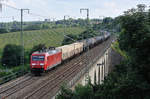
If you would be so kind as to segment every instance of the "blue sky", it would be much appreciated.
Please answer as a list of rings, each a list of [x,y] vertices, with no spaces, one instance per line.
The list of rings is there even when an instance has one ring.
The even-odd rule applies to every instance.
[[[29,20],[42,20],[45,18],[51,18],[62,19],[64,15],[69,15],[70,17],[77,18],[84,18],[86,17],[86,13],[84,11],[81,15],[78,9],[83,8],[89,8],[90,10],[90,18],[98,18],[103,16],[107,17],[105,16],[115,17],[122,14],[123,12],[124,11],[130,8],[135,7],[136,7],[137,4],[143,4],[150,5],[150,0],[7,0],[7,2],[4,2],[4,3],[12,6],[18,8],[29,8],[31,13],[35,13],[46,17],[33,16],[29,15],[26,13],[25,12],[24,20],[28,21]],[[10,8],[3,6],[3,9],[1,13],[0,14],[0,21],[5,21],[5,20],[9,21],[13,20],[12,16],[14,16],[14,20],[19,20],[20,14],[20,12]]]

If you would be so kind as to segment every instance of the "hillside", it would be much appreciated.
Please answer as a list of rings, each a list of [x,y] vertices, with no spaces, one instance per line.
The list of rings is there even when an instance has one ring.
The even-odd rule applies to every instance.
[[[58,28],[56,29],[52,29],[40,30],[28,31],[24,31],[24,42],[25,48],[26,50],[30,49],[35,45],[42,43],[42,44],[46,44],[46,46],[60,46],[62,41],[63,41],[64,37],[63,35],[64,31],[64,29],[62,28]],[[2,50],[5,46],[5,45],[10,44],[15,44],[19,45],[20,43],[20,32],[11,32],[13,33],[8,33],[0,34],[0,48],[1,52]],[[86,29],[80,28],[67,28],[66,31],[65,35],[70,34],[79,34],[85,30]]]

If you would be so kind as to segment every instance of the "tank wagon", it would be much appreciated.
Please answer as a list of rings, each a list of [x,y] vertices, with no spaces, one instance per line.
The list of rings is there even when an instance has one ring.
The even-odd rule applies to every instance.
[[[86,39],[75,43],[66,45],[51,49],[51,48],[41,51],[39,51],[32,53],[30,63],[31,72],[35,74],[39,74],[46,71],[51,69],[57,66],[63,62],[64,61],[78,54],[80,54],[80,53],[85,51],[89,48],[91,48],[107,39],[110,37],[110,33],[108,33],[103,36],[99,36],[91,38]]]

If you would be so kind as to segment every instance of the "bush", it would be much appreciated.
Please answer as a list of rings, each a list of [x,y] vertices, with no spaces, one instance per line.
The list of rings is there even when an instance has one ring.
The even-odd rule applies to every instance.
[[[70,44],[74,42],[74,40],[77,40],[77,36],[72,34],[68,34],[68,36],[67,34],[62,43],[62,45],[65,45]]]
[[[10,74],[10,72],[0,72],[0,77],[2,77],[6,76]]]
[[[46,46],[45,44],[40,44],[35,46],[30,50],[29,55],[29,60],[30,62],[30,57],[32,54],[34,52],[42,50],[42,49],[47,47]]]
[[[20,46],[8,44],[9,45],[6,45],[2,54],[2,65],[5,66],[3,65],[10,66],[8,67],[16,66],[20,65],[21,61],[21,53],[23,48]]]
[[[121,53],[121,54],[127,54],[128,56],[125,61],[124,61],[119,65],[115,66],[113,72],[112,72],[104,79],[103,84],[97,86],[93,85],[98,89],[94,91],[94,98],[89,98],[92,97],[92,90],[91,91],[89,86],[87,89],[87,86],[83,87],[85,88],[80,87],[71,93],[73,93],[73,95],[72,96],[76,95],[79,97],[73,98],[74,97],[68,98],[70,99],[84,99],[85,96],[86,98],[87,99],[150,99],[150,48],[150,20],[150,8],[148,13],[145,9],[145,5],[138,5],[138,9],[131,9],[127,11],[126,12],[121,18],[122,33],[119,37],[119,44],[115,42],[115,46],[112,47],[116,49]],[[75,94],[77,90],[79,93]],[[121,50],[120,51],[119,47],[121,48]],[[91,95],[88,96],[88,94],[91,94]],[[122,49],[124,53],[122,53]],[[66,99],[68,99],[67,98],[63,98]],[[107,24],[107,19],[106,22]]]
[[[30,56],[33,52],[43,50],[41,49],[46,48],[46,45],[44,44],[40,44],[35,46],[30,50],[30,54],[29,54]]]
[[[4,33],[8,33],[9,31],[10,30],[3,28],[5,29],[0,29],[0,34]]]
[[[38,24],[33,24],[35,25],[29,25],[24,28],[24,30],[38,30],[42,29],[42,25]]]

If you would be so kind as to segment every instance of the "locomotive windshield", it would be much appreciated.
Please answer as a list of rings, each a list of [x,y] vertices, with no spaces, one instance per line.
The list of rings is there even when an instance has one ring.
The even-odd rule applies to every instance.
[[[32,56],[32,61],[44,61],[44,56]]]

